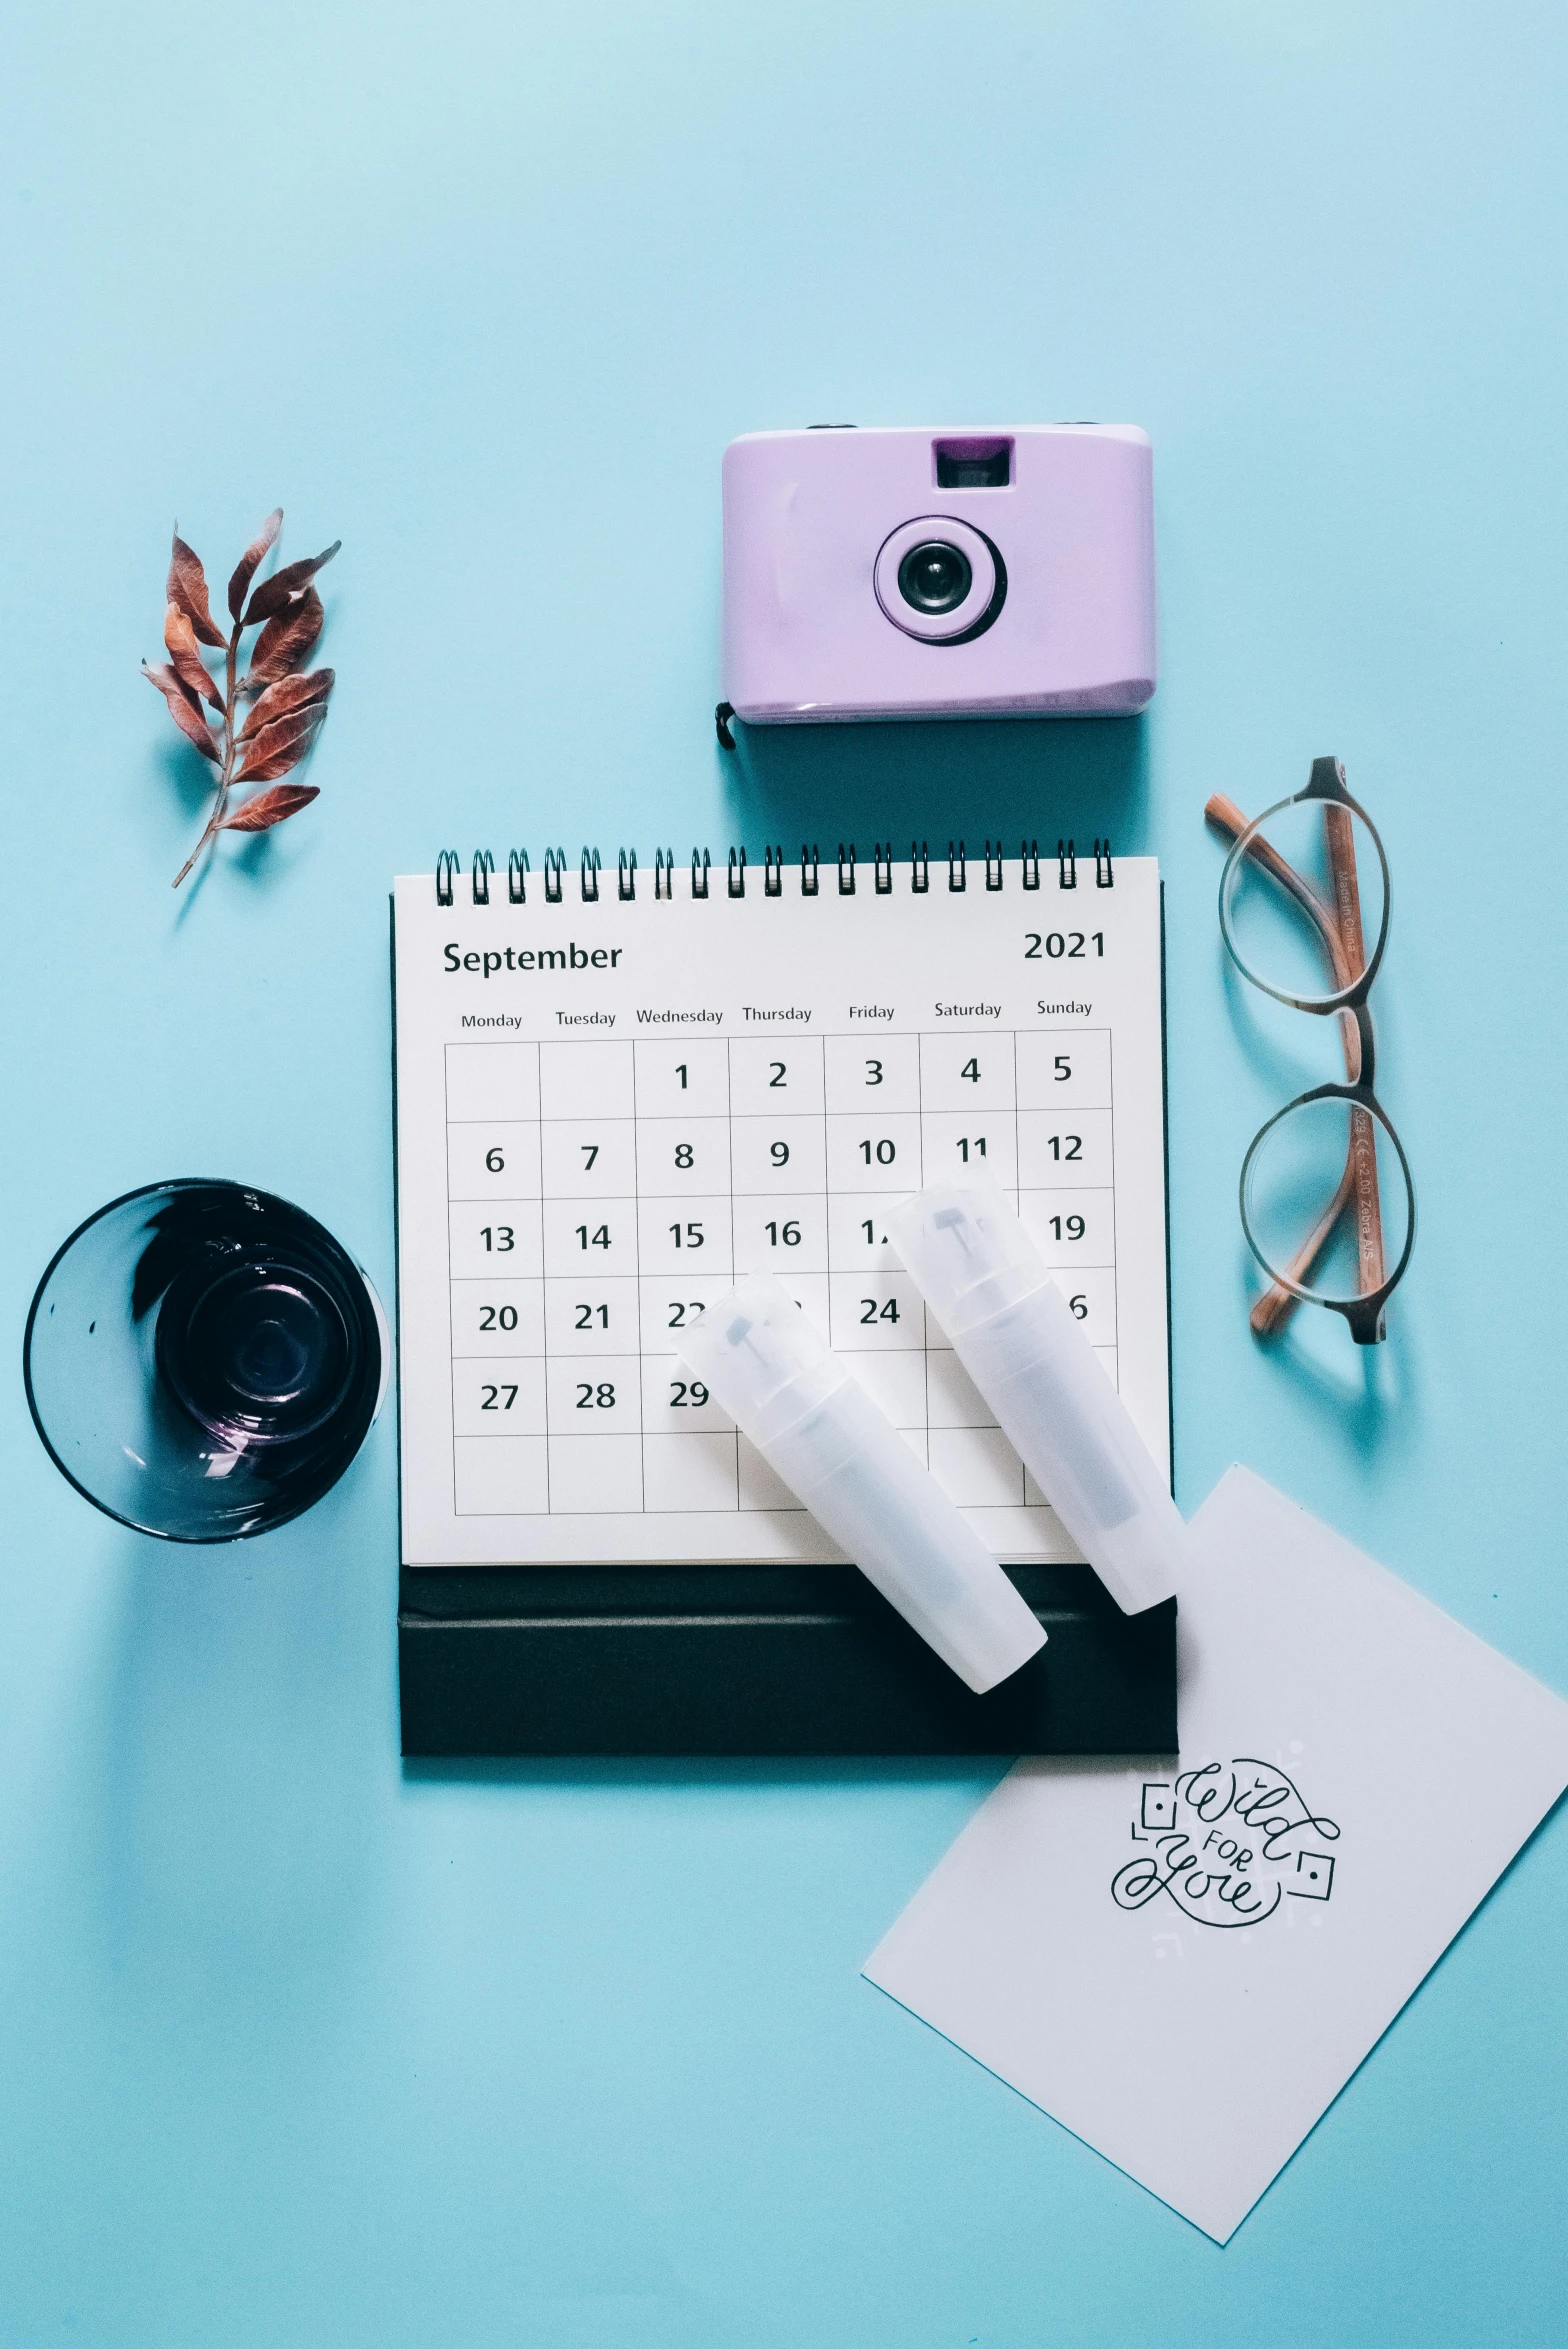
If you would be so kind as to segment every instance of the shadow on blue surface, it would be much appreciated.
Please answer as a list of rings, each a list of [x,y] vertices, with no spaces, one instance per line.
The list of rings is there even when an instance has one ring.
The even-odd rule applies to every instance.
[[[960,721],[934,725],[829,723],[785,726],[735,726],[736,752],[717,753],[737,834],[746,841],[781,841],[787,858],[797,855],[803,840],[833,856],[840,840],[855,843],[864,862],[877,842],[891,839],[896,857],[908,856],[911,835],[945,856],[949,839],[964,839],[970,858],[983,854],[985,840],[1000,838],[1008,855],[1017,856],[1021,839],[1034,839],[1053,854],[1058,837],[1075,839],[1080,855],[1107,834],[1120,853],[1136,853],[1144,842],[1148,780],[1147,732],[1141,719]]]
[[[915,1756],[777,1757],[463,1757],[402,1760],[404,1786],[456,1783],[547,1788],[764,1790],[939,1785],[973,1787],[977,1794],[990,1790],[1016,1758],[1009,1754],[992,1757]]]
[[[101,1716],[99,1910],[106,1957],[116,1977],[160,1985],[153,2007],[175,2024],[210,1998],[277,2022],[305,2003],[331,2002],[356,1977],[373,1913],[384,1797],[365,1728],[375,1717],[384,1653],[366,1645],[364,1628],[374,1620],[375,1542],[364,1538],[364,1493],[352,1475],[303,1519],[257,1540],[207,1548],[157,1543],[129,1532]]]

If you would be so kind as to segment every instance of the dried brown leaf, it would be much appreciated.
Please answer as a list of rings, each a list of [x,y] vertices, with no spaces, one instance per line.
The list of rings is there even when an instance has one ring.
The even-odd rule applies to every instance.
[[[165,600],[177,605],[190,621],[196,636],[202,643],[218,648],[225,647],[227,640],[217,629],[210,615],[207,584],[202,564],[192,549],[180,538],[176,529],[173,538]]]
[[[256,570],[277,539],[284,514],[280,507],[274,510],[264,522],[258,535],[246,549],[230,580],[228,588],[228,606],[231,616],[239,620],[246,594]]]
[[[245,765],[235,779],[237,784],[272,780],[286,773],[306,755],[325,713],[325,704],[317,703],[292,711],[263,728],[250,743]]]
[[[284,820],[320,795],[317,787],[285,785],[265,791],[226,815],[218,828],[247,832],[266,830]]]
[[[200,657],[192,624],[177,604],[171,603],[167,609],[164,636],[174,669],[189,691],[221,711],[223,707],[222,695]]]
[[[219,746],[201,715],[193,694],[175,669],[162,665],[153,665],[143,662],[143,672],[164,696],[171,715],[179,728],[204,756],[216,764],[221,764]]]
[[[244,613],[243,625],[248,627],[281,613],[298,600],[320,569],[334,557],[342,543],[338,541],[314,558],[307,558],[285,566],[278,571],[256,591]]]
[[[325,613],[318,592],[311,586],[294,606],[267,622],[254,648],[244,690],[252,695],[292,670],[307,656],[322,628]]]
[[[285,677],[261,693],[250,716],[237,738],[241,745],[251,741],[263,728],[291,710],[317,703],[325,704],[332,690],[335,674],[330,667]]]

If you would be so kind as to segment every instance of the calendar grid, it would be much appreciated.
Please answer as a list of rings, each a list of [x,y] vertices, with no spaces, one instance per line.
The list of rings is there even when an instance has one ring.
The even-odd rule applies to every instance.
[[[459,1355],[456,1272],[453,1263],[451,1219],[449,1212],[443,1238],[443,1250],[446,1269],[446,1313],[449,1353],[454,1372]],[[446,1131],[449,1136],[453,1122],[451,1099],[451,1072],[448,1057],[442,1054],[442,1099]],[[460,1506],[458,1453],[454,1442],[446,1467],[450,1479],[451,1505],[454,1515]]]
[[[544,1115],[542,1073],[539,1057],[536,1051],[534,1058],[534,1092],[536,1111],[542,1136]],[[550,1468],[550,1448],[547,1440],[543,1447],[543,1469],[544,1507],[547,1514],[553,1510]]]
[[[925,1437],[924,1454],[926,1464],[930,1466],[931,1446],[931,1416],[932,1408],[930,1362],[930,1350],[925,1341],[930,1336],[929,1321],[922,1301],[921,1389]],[[917,1042],[916,1059],[916,1103],[923,1130],[924,1114],[923,1084],[920,1050]]]
[[[670,1336],[741,1272],[771,1265],[957,1501],[1023,1518],[1045,1506],[887,1245],[881,1223],[892,1200],[946,1169],[985,1164],[1020,1207],[1114,1378],[1117,1340],[1114,1121],[1109,1027],[1025,1031],[955,1027],[887,1034],[570,1039],[450,1044],[445,1048],[448,1318],[453,1386],[452,1485],[456,1515],[796,1511],[800,1506],[682,1368]]]
[[[1113,1265],[1117,1260],[1118,1248],[1115,1181],[1116,1163],[1115,1136],[1113,1120],[1109,1138],[1110,1211],[1112,1227],[1111,1244]],[[1108,1029],[1106,1036],[1107,1098],[1114,1101],[1115,1065],[1114,1036]],[[1167,1264],[1167,1282],[1170,1276]],[[1162,1148],[1164,1139],[1162,1122]],[[1162,1094],[1162,1121],[1163,1117],[1163,1098]]]
[[[639,1121],[637,1115],[636,1054],[633,1046],[632,1075],[632,1102],[633,1112],[631,1138],[633,1186],[633,1197],[641,1198],[641,1160],[639,1146]],[[635,1239],[637,1280],[633,1295],[634,1330],[638,1360],[642,1359],[642,1312],[640,1236],[639,1232]],[[638,1507],[645,1511],[647,1507],[647,1468],[645,1442],[640,1442],[638,1448]]]

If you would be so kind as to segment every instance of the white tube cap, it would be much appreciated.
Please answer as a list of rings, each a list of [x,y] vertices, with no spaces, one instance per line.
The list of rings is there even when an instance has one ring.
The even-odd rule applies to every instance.
[[[946,1333],[953,1340],[1031,1295],[1051,1276],[1039,1252],[994,1177],[978,1171],[971,1178],[935,1182],[894,1208],[888,1221],[893,1244]]]

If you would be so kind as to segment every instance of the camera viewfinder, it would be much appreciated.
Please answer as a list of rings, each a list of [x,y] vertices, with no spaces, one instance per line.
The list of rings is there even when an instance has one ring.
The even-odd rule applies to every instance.
[[[1012,441],[1005,439],[967,439],[937,440],[934,445],[936,487],[945,488],[997,488],[1011,486]]]

